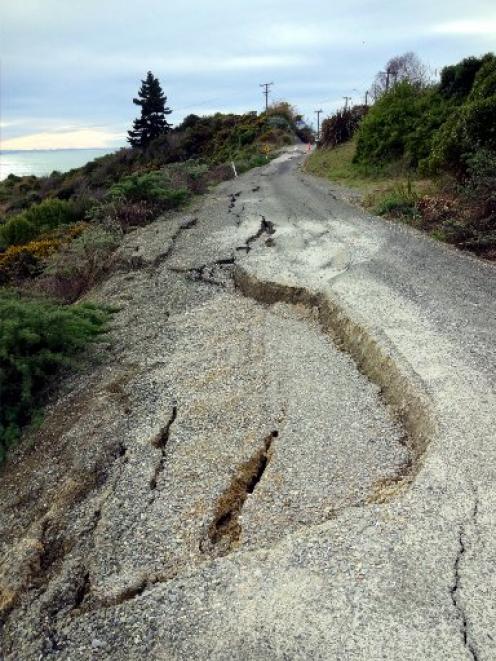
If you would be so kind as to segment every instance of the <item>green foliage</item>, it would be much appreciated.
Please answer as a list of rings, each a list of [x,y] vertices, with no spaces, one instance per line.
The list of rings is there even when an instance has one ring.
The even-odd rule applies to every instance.
[[[467,157],[467,177],[465,183],[465,190],[477,196],[483,195],[492,199],[496,199],[496,152],[490,150],[486,148],[481,148]]]
[[[494,55],[489,53],[480,58],[472,57],[465,58],[457,64],[445,67],[441,73],[441,79],[439,88],[440,92],[444,97],[462,101],[466,98],[471,91],[476,77],[481,68],[488,62],[494,59]]]
[[[260,167],[267,164],[269,157],[256,154],[252,156],[244,159],[237,160],[236,165],[237,171],[239,175],[251,169],[256,167]]]
[[[360,126],[355,161],[362,164],[382,165],[394,161],[402,161],[406,167],[417,167],[421,161],[429,156],[435,131],[445,122],[450,110],[449,103],[442,98],[434,88],[422,88],[405,81],[394,86],[392,90],[382,96],[372,107]]]
[[[109,194],[110,199],[124,199],[130,202],[147,202],[160,204],[161,208],[177,208],[188,199],[188,191],[184,188],[172,189],[166,172],[162,171],[154,171],[143,174],[134,174],[123,178],[118,183],[111,187]]]
[[[57,199],[48,199],[32,206],[25,211],[10,218],[0,228],[0,246],[4,248],[14,245],[24,244],[34,239],[44,233],[49,232],[61,226],[75,222],[81,218],[82,209],[69,202]]]
[[[37,233],[35,227],[30,223],[28,221],[23,214],[21,214],[13,217],[0,227],[0,246],[3,248],[8,248],[9,246],[25,244],[34,239]]]
[[[292,142],[298,129],[296,125],[297,115],[289,104],[282,102],[268,108],[269,112],[258,116],[253,111],[242,115],[223,115],[219,113],[208,117],[188,116],[180,126],[176,128],[168,140],[170,153],[175,155],[174,160],[201,159],[215,165],[232,161],[248,161],[259,153],[263,143],[269,143],[275,148]]]
[[[379,99],[361,125],[356,156],[356,163],[381,165],[394,161],[401,161],[406,168],[416,168],[425,173],[449,171],[461,178],[466,175],[469,156],[481,148],[496,151],[496,57],[490,53],[481,58],[467,58],[456,65],[444,68],[439,86],[420,87],[403,82],[396,85]]]
[[[471,90],[469,100],[475,101],[488,98],[496,94],[496,56],[492,55],[486,55],[484,64],[480,68],[475,78],[473,86]]]
[[[379,215],[390,215],[395,217],[406,218],[412,220],[418,217],[417,205],[419,200],[419,196],[415,190],[410,179],[405,183],[400,183],[395,186],[393,190],[385,194],[374,209],[375,213]]]
[[[105,310],[88,304],[69,307],[63,307],[46,301],[26,298],[12,292],[2,291],[0,295],[0,400],[2,404],[0,411],[0,461],[4,459],[7,449],[13,445],[19,436],[23,426],[29,423],[41,402],[43,391],[60,367],[74,364],[74,359],[88,343],[96,340],[106,329],[109,314]]]
[[[496,153],[496,57],[485,56],[485,63],[479,69],[472,89],[465,102],[457,108],[434,137],[429,163],[431,169],[435,171],[446,169],[460,176],[465,176],[471,156],[482,149],[491,151]]]

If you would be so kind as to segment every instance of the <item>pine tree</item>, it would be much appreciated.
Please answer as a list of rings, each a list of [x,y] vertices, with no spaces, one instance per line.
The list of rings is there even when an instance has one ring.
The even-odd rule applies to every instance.
[[[133,121],[133,129],[128,132],[128,140],[132,147],[145,147],[154,139],[160,135],[168,132],[171,126],[166,119],[166,115],[171,114],[172,110],[165,106],[167,99],[164,94],[158,79],[154,77],[151,71],[149,71],[145,80],[141,80],[142,84],[138,94],[138,98],[133,98],[133,103],[141,107],[141,116]]]

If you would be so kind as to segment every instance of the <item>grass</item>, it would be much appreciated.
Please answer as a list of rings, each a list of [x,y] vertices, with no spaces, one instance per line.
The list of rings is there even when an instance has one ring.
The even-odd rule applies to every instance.
[[[363,206],[378,213],[388,213],[394,210],[394,200],[398,199],[403,203],[404,191],[410,191],[410,197],[423,195],[433,192],[434,185],[431,180],[407,176],[397,165],[390,169],[367,168],[352,163],[357,143],[353,140],[332,149],[321,149],[313,151],[305,163],[305,170],[309,173],[322,177],[356,190],[361,194]]]

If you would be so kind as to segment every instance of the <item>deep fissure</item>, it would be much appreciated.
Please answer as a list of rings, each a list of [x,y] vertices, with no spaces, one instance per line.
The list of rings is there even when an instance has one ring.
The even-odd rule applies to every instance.
[[[428,396],[415,374],[409,372],[407,366],[400,367],[392,355],[392,351],[382,347],[374,336],[358,323],[351,320],[341,307],[322,294],[309,291],[305,288],[260,281],[237,265],[234,271],[234,286],[242,295],[269,306],[279,302],[291,304],[300,304],[308,308],[316,308],[323,332],[330,335],[338,348],[348,354],[353,360],[359,372],[365,375],[369,381],[379,386],[381,398],[404,430],[402,441],[411,454],[411,460],[404,465],[396,481],[397,489],[391,490],[387,500],[406,484],[410,483],[420,467],[422,458],[430,438],[434,435],[436,425],[432,416]]]
[[[173,405],[171,415],[166,424],[152,440],[151,442],[153,446],[161,450],[161,454],[160,459],[150,480],[150,490],[153,491],[156,489],[159,475],[163,472],[165,464],[166,454],[166,449],[170,436],[170,430],[177,417],[177,405]]]
[[[240,466],[227,489],[221,496],[218,501],[214,520],[209,527],[208,532],[209,544],[202,544],[202,551],[206,548],[213,549],[219,546],[217,555],[222,555],[228,552],[239,539],[241,534],[241,526],[239,522],[239,518],[246,499],[253,493],[261,480],[271,459],[273,441],[278,437],[278,431],[274,429],[264,440],[262,447],[246,462]]]
[[[267,219],[262,214],[261,219],[260,226],[257,232],[246,240],[245,245],[249,248],[251,244],[261,238],[265,233],[269,236],[273,235],[276,230],[273,222],[265,220]]]

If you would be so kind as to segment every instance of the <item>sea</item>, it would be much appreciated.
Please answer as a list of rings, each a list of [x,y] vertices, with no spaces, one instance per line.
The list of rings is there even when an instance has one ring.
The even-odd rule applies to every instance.
[[[0,181],[4,179],[11,173],[20,176],[30,175],[45,176],[54,171],[64,172],[79,167],[96,158],[117,151],[114,149],[55,149],[51,150],[22,150],[14,151],[0,150]]]

